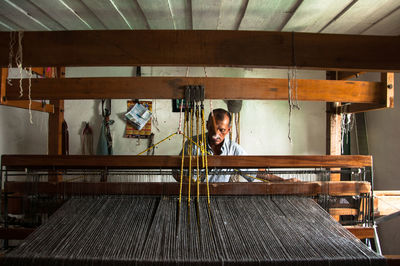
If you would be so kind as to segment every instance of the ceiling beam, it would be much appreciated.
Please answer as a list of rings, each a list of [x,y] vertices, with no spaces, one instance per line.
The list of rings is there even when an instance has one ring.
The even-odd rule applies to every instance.
[[[135,94],[135,98],[168,99],[177,99],[184,98],[184,86],[189,85],[204,85],[207,99],[249,99],[278,100],[288,100],[288,83],[287,79],[239,78],[215,78],[193,77],[120,77],[116,78],[108,77],[106,78],[78,78],[56,79],[31,79],[31,98],[36,100],[85,99],[123,99],[132,98]],[[376,82],[352,81],[320,80],[314,80],[298,79],[297,84],[297,99],[301,101],[332,101],[381,104],[385,102],[386,98],[382,91],[386,88],[384,83]],[[26,93],[20,98],[19,80],[13,80],[12,85],[7,85],[5,93],[6,99],[13,100],[20,100],[28,97]],[[28,90],[28,80],[24,78],[23,83],[24,92]]]
[[[137,65],[146,66],[205,66],[280,67],[297,66],[298,68],[311,69],[346,70],[359,71],[400,71],[400,54],[397,49],[400,45],[400,38],[391,36],[372,36],[274,32],[246,31],[193,31],[185,30],[181,31],[165,30],[138,30],[134,31],[63,31],[41,32],[25,32],[23,38],[23,65],[28,66],[133,66]],[[0,32],[0,66],[4,67],[8,65],[9,45],[9,32]]]

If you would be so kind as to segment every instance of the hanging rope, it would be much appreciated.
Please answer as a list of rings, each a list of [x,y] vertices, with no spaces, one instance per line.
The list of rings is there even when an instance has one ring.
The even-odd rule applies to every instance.
[[[15,59],[16,60],[16,64],[20,74],[20,97],[24,96],[23,95],[22,78],[23,66],[22,68],[23,58],[23,50],[22,45],[23,33],[24,35],[23,31],[19,31],[21,32],[18,32],[18,48]]]
[[[292,143],[291,132],[291,121],[292,111],[294,108],[300,111],[300,107],[298,103],[297,84],[297,73],[296,62],[295,53],[294,36],[294,32],[292,32],[292,67],[288,69],[288,99],[289,111],[288,132],[288,138],[290,142],[291,143]]]
[[[29,74],[28,82],[29,80],[28,91],[29,107],[29,116],[30,124],[33,125],[32,114],[32,108],[31,110],[32,105],[31,90],[32,71],[32,69],[30,66],[28,69],[28,76]]]
[[[14,53],[14,48],[16,41],[16,36],[15,32],[10,32],[9,50],[9,59],[8,70],[10,71],[12,68],[12,64]],[[12,83],[11,80],[10,75],[8,75],[7,80],[8,85],[10,85],[11,87]]]

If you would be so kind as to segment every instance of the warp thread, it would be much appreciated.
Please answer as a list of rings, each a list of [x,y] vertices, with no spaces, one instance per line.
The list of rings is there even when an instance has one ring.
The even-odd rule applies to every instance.
[[[290,196],[244,196],[240,197],[224,196],[212,198],[212,208],[208,207],[207,200],[204,196],[192,207],[183,204],[178,213],[176,197],[144,196],[104,196],[100,197],[72,198],[67,202],[42,226],[25,239],[21,245],[4,256],[3,265],[103,265],[198,265],[202,264],[225,265],[326,265],[334,266],[351,265],[384,265],[384,258],[376,254],[344,228],[310,198]]]

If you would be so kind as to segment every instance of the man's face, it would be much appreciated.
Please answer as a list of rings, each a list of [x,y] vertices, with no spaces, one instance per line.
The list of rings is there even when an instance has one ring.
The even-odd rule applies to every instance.
[[[212,116],[207,122],[207,126],[209,139],[210,144],[214,145],[218,145],[222,143],[223,142],[226,135],[230,132],[229,117],[225,115],[224,119],[222,120],[216,120],[215,118],[215,128],[213,125],[213,120]]]

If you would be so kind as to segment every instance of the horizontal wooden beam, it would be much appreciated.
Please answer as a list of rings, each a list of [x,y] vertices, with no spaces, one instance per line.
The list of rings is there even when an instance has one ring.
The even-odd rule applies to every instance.
[[[25,109],[29,109],[29,108],[32,110],[50,113],[54,113],[54,105],[48,104],[43,104],[40,102],[32,101],[31,106],[32,107],[29,107],[29,101],[25,100],[13,100],[7,101],[9,100],[6,101],[1,103],[1,105],[7,106],[20,108]]]
[[[359,210],[358,209],[350,208],[330,208],[329,210],[329,214],[333,215],[331,216],[338,215],[358,215]]]
[[[7,239],[18,240],[22,240],[28,237],[35,229],[33,228],[0,228],[0,239]]]
[[[8,69],[6,68],[0,68],[1,76],[0,87],[1,85],[0,92],[0,104],[2,105],[20,108],[27,109],[44,112],[53,113],[54,111],[54,106],[49,104],[43,104],[40,102],[32,101],[30,105],[28,100],[23,100],[19,97],[13,100],[7,100],[6,94],[6,90],[8,73]],[[15,81],[14,80],[15,84],[19,84],[19,81]],[[27,96],[25,92],[25,94],[25,99]],[[27,90],[28,89],[24,90],[26,92]]]
[[[193,77],[125,77],[123,78],[78,78],[56,79],[32,79],[31,97],[38,100],[48,99],[52,100],[61,99],[103,99],[107,98],[118,99],[136,98],[167,99],[177,99],[184,98],[184,85],[204,85],[206,99],[252,99],[275,100],[288,100],[288,79],[248,78],[215,78]],[[322,80],[301,80],[297,81],[297,99],[301,101],[315,101],[367,103],[384,103],[386,99],[384,94],[385,84],[377,82]],[[6,99],[20,99],[19,89],[19,82],[15,81],[12,86],[6,86]],[[24,80],[23,87],[27,89],[28,80]],[[25,94],[22,99],[28,98]]]
[[[384,100],[379,103],[368,104],[364,103],[354,103],[347,107],[345,111],[349,113],[356,113],[387,108],[394,108],[394,73],[381,73],[381,88],[382,88],[380,92],[377,93],[384,97],[380,100]]]
[[[295,66],[299,68],[314,69],[362,71],[400,71],[400,55],[397,50],[400,45],[400,37],[305,33],[247,31],[189,30],[106,30],[100,31],[73,31],[25,32],[22,40],[23,50],[23,65],[40,67],[53,66],[185,66],[197,66],[282,67]],[[0,32],[0,66],[5,68],[8,64],[10,32]]]
[[[375,237],[374,232],[374,228],[372,227],[351,226],[350,226],[343,226],[359,239],[373,238]]]
[[[42,168],[42,169],[95,168],[126,168],[144,168],[163,169],[180,168],[181,164],[181,156],[133,156],[123,155],[115,156],[62,155],[2,155],[1,160],[1,164],[9,169]],[[307,156],[208,156],[208,164],[209,168],[308,168],[333,168],[337,167],[352,168],[371,166],[371,156],[354,155],[326,156],[319,155],[315,156],[305,155]]]
[[[103,194],[108,195],[179,195],[180,187],[178,182],[172,183],[161,183],[157,182],[147,183],[122,182],[124,183],[112,182],[108,183],[104,182],[63,182],[59,183],[37,182],[22,182],[10,181],[5,183],[5,191],[8,193],[16,192],[26,194],[36,191],[34,193],[73,195],[99,195]],[[321,182],[300,182],[296,183],[292,182],[260,183],[214,183],[210,184],[210,194],[215,195],[309,195],[309,196],[321,194],[336,196],[342,195],[349,196],[359,195],[361,193],[370,193],[371,187],[368,182],[355,181],[339,182],[341,183],[327,181]],[[205,183],[200,183],[200,195],[207,195],[207,188]],[[187,195],[188,186],[186,183],[183,187],[183,195]],[[197,191],[196,185],[191,186],[192,191]]]

